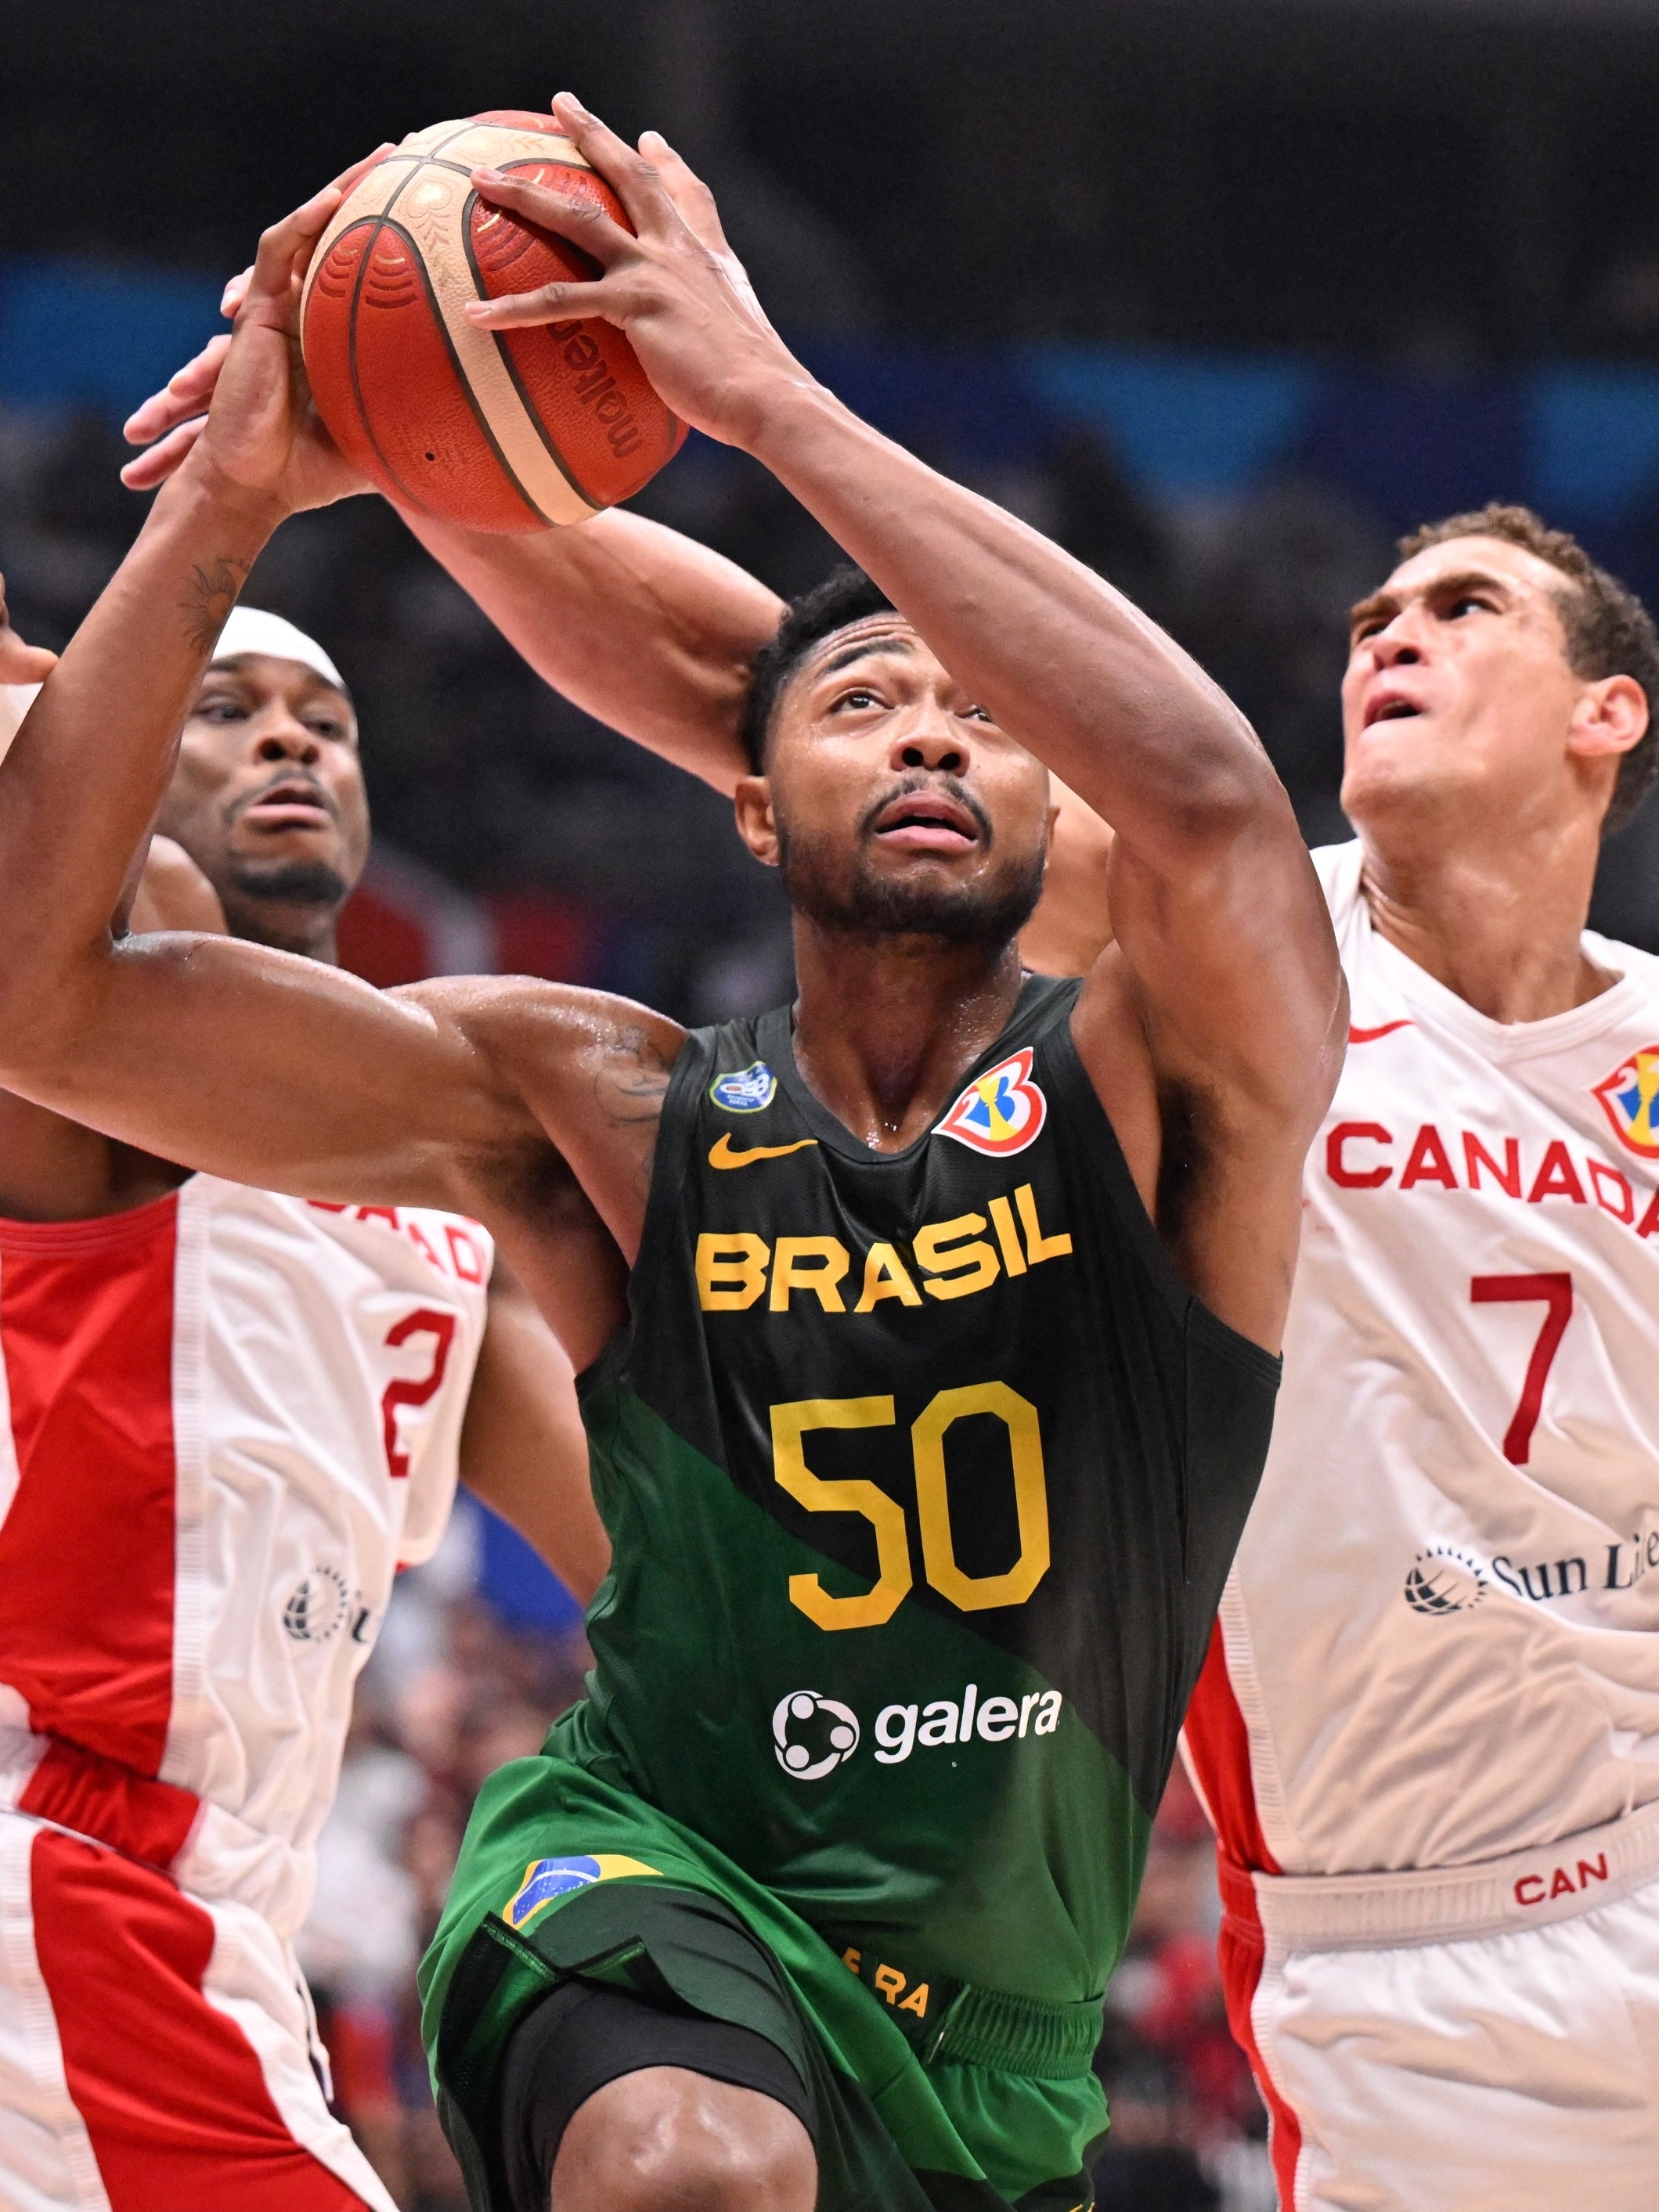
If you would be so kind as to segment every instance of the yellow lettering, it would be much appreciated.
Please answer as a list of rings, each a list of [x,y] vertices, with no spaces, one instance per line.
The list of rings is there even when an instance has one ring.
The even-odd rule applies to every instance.
[[[769,1247],[759,1236],[744,1232],[722,1234],[704,1232],[698,1236],[696,1255],[696,1273],[702,1310],[742,1310],[754,1304],[764,1291]]]
[[[882,1299],[896,1297],[908,1306],[921,1306],[921,1297],[894,1246],[884,1242],[873,1244],[866,1258],[862,1292],[854,1311],[866,1314]]]
[[[805,1463],[803,1438],[807,1431],[822,1428],[859,1429],[892,1425],[896,1421],[895,1401],[890,1395],[854,1399],[806,1401],[773,1406],[769,1412],[776,1482],[810,1511],[854,1513],[865,1518],[875,1530],[878,1579],[866,1594],[837,1597],[824,1590],[817,1573],[791,1575],[787,1586],[790,1602],[822,1629],[834,1631],[878,1626],[888,1621],[911,1588],[913,1577],[903,1509],[873,1483],[860,1480],[824,1480],[814,1474]]]
[[[906,1978],[902,1972],[885,1964],[880,1964],[875,1969],[874,1980],[877,1990],[883,1995],[890,2007],[893,2005],[899,1993],[904,1987]]]
[[[929,1994],[929,1984],[923,1984],[917,1985],[909,1996],[902,2000],[897,2008],[915,2013],[918,2017],[925,2018]]]
[[[1065,1232],[1046,1237],[1040,1228],[1033,1186],[1028,1183],[1017,1188],[1015,1199],[1030,1262],[1034,1265],[1052,1257],[1070,1255],[1073,1249],[1070,1235]]]
[[[837,1286],[848,1272],[850,1261],[847,1249],[836,1239],[826,1237],[780,1237],[777,1241],[769,1309],[775,1312],[787,1311],[792,1290],[811,1291],[817,1295],[824,1311],[840,1313],[846,1310]]]
[[[957,1298],[988,1288],[1001,1273],[996,1254],[988,1243],[959,1242],[983,1231],[987,1225],[984,1216],[973,1212],[941,1224],[927,1224],[918,1231],[914,1243],[916,1259],[931,1277],[923,1285],[929,1295],[942,1300]]]
[[[846,1966],[855,1974],[859,1972],[861,1963],[861,1954],[857,1948],[850,1947],[842,1954],[842,1963]]]
[[[918,1516],[926,1572],[930,1585],[963,1611],[978,1610],[1025,1603],[1050,1566],[1050,1545],[1045,1471],[1036,1407],[1003,1382],[994,1382],[939,1392],[912,1427]],[[957,1565],[952,1539],[944,1437],[954,1421],[976,1414],[990,1414],[1007,1427],[1021,1550],[1013,1565],[1002,1574],[970,1577]]]
[[[1027,1264],[1019,1240],[1008,1199],[1001,1194],[988,1200],[988,1209],[996,1233],[1005,1267],[1011,1276],[1017,1276],[1027,1272]]]

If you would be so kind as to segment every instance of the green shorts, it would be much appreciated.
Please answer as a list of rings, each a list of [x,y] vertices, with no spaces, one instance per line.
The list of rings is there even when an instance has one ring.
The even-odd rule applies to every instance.
[[[514,2028],[540,1993],[571,1977],[611,1984],[759,2033],[782,2050],[806,2085],[819,2169],[817,2212],[1086,2212],[1093,2200],[1087,2167],[1106,2130],[1105,2100],[1090,2064],[1100,2027],[1100,2004],[1051,2004],[964,1986],[924,2037],[897,2015],[802,1918],[712,1846],[644,1802],[561,1757],[516,1760],[489,1778],[474,1810],[445,1912],[421,1970],[424,2033],[442,2124],[464,2170],[473,2212],[507,2212],[499,2100],[501,2063]]]

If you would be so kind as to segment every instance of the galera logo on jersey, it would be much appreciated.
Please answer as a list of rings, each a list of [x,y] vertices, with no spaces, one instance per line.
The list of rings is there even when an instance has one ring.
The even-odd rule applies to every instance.
[[[777,1078],[763,1061],[757,1060],[744,1070],[720,1074],[710,1085],[708,1096],[714,1104],[729,1112],[745,1114],[760,1112],[770,1105],[777,1091]]]
[[[797,1780],[815,1781],[826,1777],[854,1754],[861,1735],[858,1718],[848,1705],[811,1689],[787,1693],[776,1705],[771,1719],[775,1754],[782,1768]]]
[[[953,1138],[979,1153],[1000,1158],[1022,1152],[1036,1139],[1046,1121],[1046,1098],[1031,1077],[1033,1050],[1029,1046],[977,1079],[963,1091],[938,1127],[939,1133]]]
[[[1409,1606],[1422,1614],[1435,1616],[1465,1611],[1479,1603],[1486,1593],[1488,1580],[1474,1559],[1452,1546],[1434,1546],[1418,1554],[1405,1579],[1404,1595]]]
[[[1630,1152],[1648,1161],[1659,1161],[1659,1127],[1655,1120],[1656,1107],[1659,1107],[1659,1042],[1637,1049],[1593,1090],[1617,1138]]]

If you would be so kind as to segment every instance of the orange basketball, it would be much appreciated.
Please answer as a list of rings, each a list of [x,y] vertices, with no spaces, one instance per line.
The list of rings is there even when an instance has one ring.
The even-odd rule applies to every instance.
[[[359,179],[319,243],[304,289],[301,329],[305,362],[317,409],[339,447],[393,502],[484,532],[511,532],[582,520],[639,490],[678,450],[685,428],[659,399],[623,332],[596,317],[501,332],[478,329],[463,313],[464,302],[598,274],[591,262],[567,242],[479,199],[469,179],[474,167],[490,166],[596,203],[627,226],[619,201],[549,116],[505,110],[438,125],[408,137]]]

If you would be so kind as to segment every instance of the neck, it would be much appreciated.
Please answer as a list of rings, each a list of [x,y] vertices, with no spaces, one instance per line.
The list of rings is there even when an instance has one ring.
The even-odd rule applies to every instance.
[[[336,903],[252,898],[233,890],[221,891],[228,930],[232,936],[272,948],[298,954],[326,965],[337,965],[337,932],[339,909]]]
[[[1488,1018],[1505,1024],[1543,1019],[1584,1003],[1611,986],[1615,978],[1595,967],[1581,950],[1599,850],[1599,822],[1580,817],[1565,823],[1503,825],[1503,836],[1483,825],[1479,837],[1401,836],[1395,823],[1363,827],[1363,885],[1374,925],[1397,949]]]
[[[927,1131],[961,1082],[963,1073],[1005,1028],[1021,989],[1021,971],[1016,946],[988,950],[923,936],[873,937],[828,931],[798,913],[794,926],[798,994],[794,1042],[797,1066],[812,1093],[863,1142],[877,1152],[899,1152]]]

